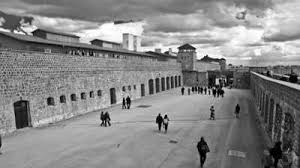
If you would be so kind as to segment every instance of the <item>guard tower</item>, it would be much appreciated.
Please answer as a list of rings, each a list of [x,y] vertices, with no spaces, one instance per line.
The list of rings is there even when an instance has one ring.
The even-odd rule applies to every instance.
[[[189,44],[185,44],[177,48],[179,49],[179,50],[177,58],[177,62],[180,62],[182,65],[182,70],[185,71],[193,71],[195,70],[196,58],[196,48],[192,46]]]

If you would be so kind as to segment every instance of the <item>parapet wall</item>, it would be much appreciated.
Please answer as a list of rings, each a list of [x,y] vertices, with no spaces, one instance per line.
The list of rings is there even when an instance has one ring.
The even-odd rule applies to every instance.
[[[288,148],[293,149],[297,153],[298,157],[300,153],[300,142],[299,144],[300,137],[299,133],[300,129],[300,85],[286,82],[274,79],[252,72],[251,73],[251,90],[254,96],[256,104],[258,108],[259,114],[258,114],[261,119],[263,126],[271,141],[273,143],[277,141],[283,141],[283,150],[286,150]]]
[[[147,95],[158,87],[158,91],[165,90],[161,87],[167,88],[168,84],[170,89],[181,85],[182,73],[180,64],[172,62],[160,62],[151,60],[139,59],[135,60],[104,58],[55,54],[49,54],[25,51],[12,51],[0,50],[0,133],[7,133],[15,130],[17,121],[15,102],[24,101],[28,103],[28,115],[28,125],[34,127],[64,119],[74,116],[110,106],[112,99],[110,90],[114,88],[116,103],[120,103],[123,97],[129,95],[133,100]],[[75,101],[71,100],[71,94],[75,94]],[[157,84],[149,81],[156,79],[159,83]],[[61,101],[61,97],[65,97],[65,101]],[[50,97],[50,106],[48,101]]]

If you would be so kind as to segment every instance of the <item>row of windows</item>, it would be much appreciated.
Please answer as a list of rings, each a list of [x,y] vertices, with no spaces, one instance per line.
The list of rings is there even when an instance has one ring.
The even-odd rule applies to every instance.
[[[56,105],[55,104],[54,98],[52,97],[48,97],[47,100],[47,105],[52,106]],[[66,97],[65,95],[61,95],[60,98],[60,103],[66,103]],[[77,97],[76,94],[71,94],[70,96],[70,100],[73,101],[77,101]],[[85,92],[82,92],[80,95],[81,100],[83,100],[87,99],[87,96]],[[95,91],[90,91],[89,93],[89,97],[92,98],[94,98],[95,97],[94,92]],[[100,97],[102,96],[102,90],[98,90],[97,92],[97,96]]]
[[[127,91],[126,90],[126,86],[123,86],[122,89],[123,92]],[[130,92],[131,90],[131,86],[129,86],[127,87]],[[136,90],[136,85],[133,85],[133,89]]]

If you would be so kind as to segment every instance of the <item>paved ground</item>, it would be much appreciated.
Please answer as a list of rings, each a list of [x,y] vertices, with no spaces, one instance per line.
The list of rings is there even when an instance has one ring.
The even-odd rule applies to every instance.
[[[55,124],[49,127],[20,130],[16,135],[4,138],[3,155],[0,155],[0,168],[7,168],[128,168],[200,168],[196,145],[201,136],[205,137],[211,150],[208,156],[205,167],[210,168],[261,168],[260,155],[263,149],[263,142],[252,114],[255,109],[250,97],[250,92],[245,90],[225,90],[226,98],[214,98],[202,95],[183,96],[179,95],[179,89],[144,98],[133,102],[133,108],[129,110],[121,110],[119,105],[109,109],[114,124],[110,127],[99,127],[99,112],[92,113],[66,121]],[[158,132],[154,121],[157,113],[168,114],[170,122],[168,134]],[[217,121],[209,121],[209,108],[211,104],[215,104]],[[235,119],[233,115],[234,107],[237,102],[241,105],[241,119]],[[177,141],[177,143],[170,143],[170,140]],[[144,105],[144,109],[137,106]]]

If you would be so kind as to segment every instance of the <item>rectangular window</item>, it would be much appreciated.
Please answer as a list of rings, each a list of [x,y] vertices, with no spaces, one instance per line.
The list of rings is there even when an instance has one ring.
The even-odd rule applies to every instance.
[[[94,92],[92,90],[90,93],[90,98],[94,98]]]

